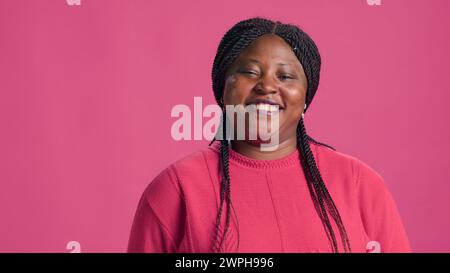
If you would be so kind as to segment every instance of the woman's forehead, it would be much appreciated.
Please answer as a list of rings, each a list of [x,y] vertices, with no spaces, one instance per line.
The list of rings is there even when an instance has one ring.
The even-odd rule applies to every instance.
[[[293,65],[298,63],[298,60],[292,49],[288,43],[282,38],[276,35],[264,35],[258,38],[241,53],[238,58],[239,62],[252,63],[256,64],[268,61],[276,61],[278,65]]]

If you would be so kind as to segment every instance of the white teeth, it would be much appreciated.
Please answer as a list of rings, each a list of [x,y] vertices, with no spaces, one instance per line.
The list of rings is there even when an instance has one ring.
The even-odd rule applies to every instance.
[[[259,111],[265,111],[270,112],[268,111],[272,112],[277,111],[279,110],[279,106],[278,105],[264,104],[256,104],[256,109]]]

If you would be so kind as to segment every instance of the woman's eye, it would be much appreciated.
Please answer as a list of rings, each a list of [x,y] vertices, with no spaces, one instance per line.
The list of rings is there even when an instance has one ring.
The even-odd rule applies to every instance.
[[[295,78],[288,74],[283,74],[279,76],[282,80],[290,79],[294,79]]]
[[[256,71],[250,70],[245,70],[241,71],[241,73],[251,75],[258,75],[260,74]]]

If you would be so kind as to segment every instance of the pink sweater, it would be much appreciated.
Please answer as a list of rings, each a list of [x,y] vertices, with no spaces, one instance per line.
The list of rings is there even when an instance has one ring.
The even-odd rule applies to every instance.
[[[332,250],[322,223],[315,210],[300,163],[298,151],[278,160],[257,160],[249,158],[231,150],[229,168],[230,172],[232,209],[230,228],[225,243],[225,252],[234,252],[239,239],[239,248],[236,252],[331,252]],[[219,169],[219,142],[209,146],[176,162],[165,169],[146,188],[139,202],[132,227],[128,248],[128,252],[212,252],[211,248],[218,209],[220,184]],[[352,252],[411,252],[410,246],[395,203],[381,176],[362,161],[350,156],[316,144],[311,144],[312,151],[326,185],[339,211],[348,235]],[[341,253],[343,248],[337,227],[331,219]]]

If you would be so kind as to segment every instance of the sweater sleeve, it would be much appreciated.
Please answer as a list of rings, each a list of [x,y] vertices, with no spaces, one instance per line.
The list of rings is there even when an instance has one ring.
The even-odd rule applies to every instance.
[[[358,177],[358,194],[361,217],[367,234],[370,240],[378,244],[380,248],[380,252],[411,252],[410,245],[398,210],[396,204],[383,179],[379,174],[363,162],[359,161],[357,169]]]
[[[139,201],[132,225],[129,239],[127,252],[167,253],[171,253],[176,252],[183,237],[184,231],[185,208],[183,199],[177,186],[176,177],[169,167],[156,177],[147,187],[143,193]]]

